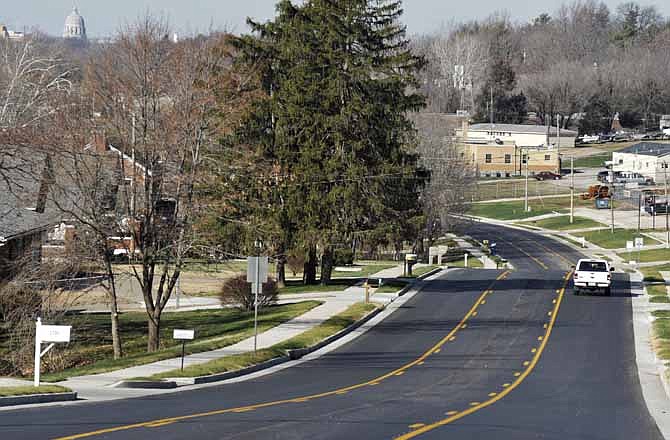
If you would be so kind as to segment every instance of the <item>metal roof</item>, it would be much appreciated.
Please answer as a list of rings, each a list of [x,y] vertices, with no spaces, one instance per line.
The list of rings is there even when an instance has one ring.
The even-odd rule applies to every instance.
[[[513,124],[490,124],[475,124],[470,126],[468,130],[471,131],[501,131],[514,133],[533,134],[537,134],[546,135],[547,131],[547,126],[537,125]],[[577,132],[570,130],[561,129],[560,132],[561,136],[570,137],[577,137]],[[550,136],[556,136],[557,132],[555,127],[550,127]]]
[[[664,143],[645,142],[641,142],[614,153],[621,153],[636,154],[650,156],[661,157],[670,154],[670,144]]]

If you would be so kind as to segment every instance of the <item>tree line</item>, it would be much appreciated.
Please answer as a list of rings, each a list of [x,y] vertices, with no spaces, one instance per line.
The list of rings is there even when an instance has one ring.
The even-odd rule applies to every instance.
[[[505,14],[497,13],[484,20],[449,24],[437,33],[417,36],[413,41],[415,50],[429,59],[429,66],[422,75],[422,92],[428,96],[428,109],[440,112],[454,112],[459,109],[468,110],[476,121],[523,122],[529,112],[535,113],[538,123],[556,122],[558,114],[563,127],[576,126],[582,134],[596,134],[609,131],[615,114],[619,113],[623,127],[658,131],[659,116],[670,113],[670,69],[670,20],[662,15],[655,6],[643,6],[634,2],[622,3],[612,11],[605,3],[594,0],[577,0],[563,5],[556,11],[544,13],[527,23],[518,23]]]

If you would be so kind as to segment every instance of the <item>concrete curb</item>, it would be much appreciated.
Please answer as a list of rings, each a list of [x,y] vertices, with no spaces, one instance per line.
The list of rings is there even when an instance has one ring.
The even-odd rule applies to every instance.
[[[273,367],[286,362],[299,359],[332,343],[351,333],[363,325],[383,311],[383,308],[377,308],[353,324],[313,346],[301,349],[289,350],[287,356],[282,356],[254,365],[237,370],[224,372],[211,375],[188,378],[170,378],[164,381],[121,381],[113,387],[120,388],[145,389],[169,389],[189,385],[198,385],[212,383],[240,377]]]
[[[47,403],[71,401],[77,400],[77,392],[67,392],[65,393],[40,394],[16,396],[4,397],[0,397],[0,407],[33,404]]]
[[[664,373],[666,368],[653,351],[651,342],[653,317],[651,313],[653,306],[650,304],[641,272],[635,271],[636,278],[631,277],[631,293],[641,295],[632,299],[632,315],[635,345],[635,354],[638,374],[644,400],[651,415],[665,439],[670,439],[670,419],[668,415],[670,411],[670,385]],[[639,283],[640,287],[634,288],[632,283]]]
[[[174,381],[145,381],[139,380],[135,381],[131,380],[122,381],[112,385],[112,388],[135,389],[172,389],[177,387],[177,383]]]

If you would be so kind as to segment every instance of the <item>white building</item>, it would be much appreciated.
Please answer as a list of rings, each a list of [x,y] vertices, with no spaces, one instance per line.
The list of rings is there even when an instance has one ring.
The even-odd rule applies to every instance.
[[[457,131],[457,138],[469,144],[493,144],[512,143],[521,148],[530,147],[544,147],[555,148],[559,146],[559,137],[556,127],[550,127],[535,125],[509,124],[473,124],[475,125],[465,126]],[[560,148],[574,148],[578,133],[574,131],[561,129],[560,132]]]
[[[656,182],[664,182],[666,170],[670,164],[670,144],[647,142],[642,142],[613,153],[613,171],[634,172],[639,173],[646,177],[652,178]]]
[[[24,38],[25,34],[22,32],[18,32],[10,30],[4,25],[0,25],[0,38],[3,38],[13,40],[20,40]]]
[[[69,40],[78,40],[84,42],[87,40],[85,21],[83,17],[79,13],[78,9],[75,7],[70,15],[66,18],[63,35],[63,38]]]

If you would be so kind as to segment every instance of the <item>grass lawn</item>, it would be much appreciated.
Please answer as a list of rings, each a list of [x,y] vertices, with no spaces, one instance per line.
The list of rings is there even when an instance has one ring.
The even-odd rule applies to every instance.
[[[343,279],[339,280],[333,280],[328,286],[318,285],[305,285],[300,281],[286,281],[286,287],[279,289],[280,295],[289,294],[316,293],[327,292],[336,292],[343,291],[357,282],[357,279]]]
[[[570,224],[570,216],[561,216],[535,221],[524,222],[525,224],[553,230],[559,230],[559,231],[575,229],[582,229],[606,226],[601,223],[584,217],[574,217],[574,223]]]
[[[656,311],[652,313],[657,319],[652,323],[653,335],[652,342],[656,353],[660,358],[666,360],[670,359],[670,311]]]
[[[65,324],[72,325],[72,343],[58,348],[59,356],[63,356],[67,369],[43,375],[43,379],[48,382],[60,381],[73,376],[101,373],[181,356],[181,345],[172,339],[172,330],[176,328],[195,329],[196,340],[185,345],[187,354],[209,351],[231,345],[253,335],[253,312],[245,312],[234,309],[224,309],[171,313],[164,313],[161,323],[161,350],[154,353],[146,353],[146,315],[142,313],[126,313],[121,315],[121,335],[125,357],[113,361],[108,315],[71,316],[56,324]],[[306,301],[261,309],[259,316],[259,332],[267,330],[302,314],[321,304],[317,301]]]
[[[8,397],[29,395],[40,394],[53,394],[71,392],[69,388],[53,385],[43,385],[39,387],[30,386],[8,387],[0,387],[0,397]]]
[[[512,181],[481,182],[477,184],[476,200],[492,200],[506,198],[511,198],[524,197],[525,193],[525,180],[515,180]],[[548,181],[539,181],[532,177],[529,177],[528,191],[529,197],[565,194],[570,194],[569,188],[556,185],[552,182]]]
[[[351,266],[354,267],[360,267],[361,270],[353,272],[335,271],[332,272],[332,278],[366,278],[374,274],[383,270],[391,268],[399,265],[400,263],[396,262],[378,263],[377,262],[370,264],[362,264]]]
[[[381,287],[378,287],[375,291],[375,293],[396,293],[405,287],[410,283],[398,280],[397,280],[393,280],[384,283]]]
[[[482,262],[478,259],[471,256],[468,259],[468,268],[476,269],[483,268],[484,266]],[[463,268],[465,263],[465,259],[462,259],[447,263],[448,267]]]
[[[230,356],[186,368],[182,371],[177,369],[152,376],[153,379],[184,377],[196,377],[237,370],[285,355],[287,350],[305,348],[312,346],[351,325],[376,308],[375,304],[356,303],[343,312],[327,320],[318,326],[284,342],[259,351],[254,356],[253,352]]]
[[[670,263],[665,265],[654,266],[639,268],[640,272],[643,274],[645,282],[665,282],[664,278],[660,274],[661,271],[670,271]]]
[[[612,159],[612,153],[600,153],[595,155],[583,157],[575,159],[574,164],[574,168],[604,168],[604,162]],[[569,160],[564,160],[564,166],[568,167],[571,165]]]
[[[647,284],[646,288],[648,295],[653,296],[667,296],[667,290],[665,285],[663,284]]]
[[[643,251],[639,253],[640,258],[640,262],[646,263],[644,262],[666,261],[670,261],[670,249],[655,249]],[[634,260],[638,260],[638,253],[634,251],[630,253],[629,252],[625,252],[618,254],[623,257],[628,258]],[[646,242],[649,237],[644,237]]]
[[[588,241],[606,249],[611,249],[626,248],[627,241],[634,241],[634,238],[639,236],[636,230],[616,229],[615,230],[613,235],[609,229],[592,231],[575,234],[576,236],[585,237],[587,241]],[[647,237],[645,237],[645,241],[649,244],[658,244],[658,242],[654,243]]]
[[[562,212],[570,207],[570,197],[551,197],[553,198],[533,199],[529,200],[530,212],[524,212],[524,200],[503,202],[479,203],[472,204],[468,213],[474,216],[491,218],[501,220],[506,220],[525,219],[541,215],[550,214],[554,212]],[[591,206],[593,202],[583,201],[578,197],[575,197],[575,206]]]
[[[668,295],[663,295],[661,296],[654,296],[650,297],[649,302],[652,303],[670,303],[670,297],[666,296]]]
[[[406,278],[417,278],[428,273],[429,272],[433,270],[441,267],[442,266],[433,265],[429,265],[427,266],[417,267],[413,268],[412,272],[412,276]]]

